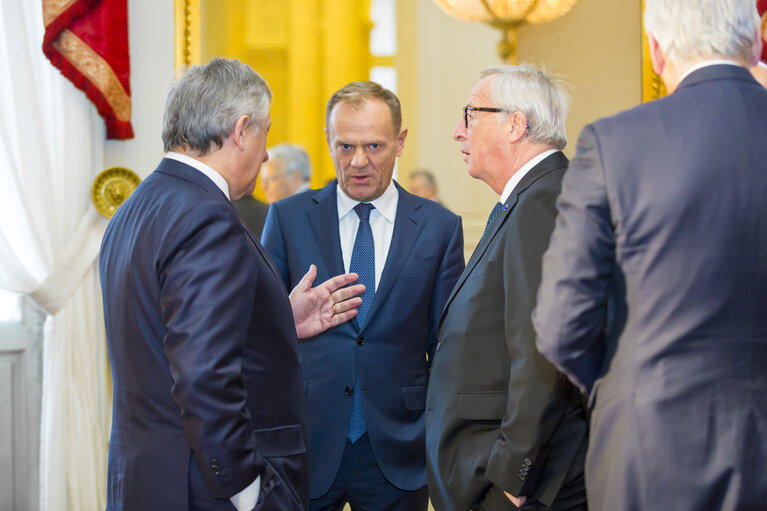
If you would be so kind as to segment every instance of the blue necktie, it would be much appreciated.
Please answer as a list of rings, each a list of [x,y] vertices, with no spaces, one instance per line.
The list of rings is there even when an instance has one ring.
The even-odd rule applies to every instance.
[[[354,209],[360,219],[350,263],[350,271],[359,274],[358,283],[364,284],[367,290],[361,295],[362,303],[358,308],[358,313],[355,319],[361,328],[364,324],[375,294],[375,256],[373,235],[369,222],[370,213],[374,206],[369,203],[359,203]],[[349,427],[348,438],[353,444],[365,433],[366,429],[363,411],[361,387],[357,376],[353,392],[353,401]]]
[[[482,238],[484,238],[487,234],[493,222],[497,216],[501,209],[503,205],[500,201],[494,207],[489,215],[488,219]]]

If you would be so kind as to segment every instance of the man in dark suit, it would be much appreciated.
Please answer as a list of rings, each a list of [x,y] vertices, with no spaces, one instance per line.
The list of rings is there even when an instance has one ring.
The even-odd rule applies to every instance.
[[[452,135],[461,145],[470,176],[485,182],[501,197],[491,214],[483,236],[447,302],[439,328],[439,342],[432,367],[427,400],[426,431],[430,497],[437,511],[478,509],[488,511],[511,510],[523,505],[525,509],[585,510],[583,467],[587,438],[587,418],[579,391],[537,352],[530,317],[540,279],[540,262],[554,224],[556,199],[568,161],[560,150],[566,145],[565,128],[567,97],[558,81],[531,66],[507,66],[486,70],[472,91],[463,116]]]
[[[247,194],[239,199],[232,202],[240,218],[250,229],[257,239],[260,239],[268,210],[269,205],[256,199],[251,194]]]
[[[540,350],[590,394],[593,409],[586,477],[590,509],[599,511],[667,509],[677,511],[765,509],[767,499],[767,307],[767,93],[746,70],[758,55],[757,18],[753,0],[646,0],[645,21],[653,64],[671,95],[588,125],[580,136],[577,153],[565,177],[556,226],[545,262],[535,321]]]
[[[340,276],[311,290],[315,267],[288,297],[279,275],[260,244],[241,223],[230,201],[252,192],[261,163],[265,160],[271,93],[265,81],[247,65],[232,60],[213,59],[208,65],[191,67],[171,88],[164,113],[163,141],[167,154],[155,171],[142,183],[111,220],[103,240],[100,263],[106,329],[113,380],[114,410],[109,454],[107,510],[254,510],[301,510],[308,505],[308,468],[305,445],[305,406],[298,362],[296,337],[308,337],[355,316],[359,298],[343,301],[362,287],[335,289],[355,280],[355,276]]]
[[[402,152],[407,131],[401,128],[401,112],[398,97],[374,82],[354,82],[337,91],[327,103],[326,138],[338,178],[322,189],[289,197],[271,206],[262,239],[288,287],[293,286],[310,264],[317,264],[319,276],[332,275],[347,268],[358,273],[366,288],[358,317],[300,345],[300,356],[308,407],[311,457],[312,510],[337,510],[346,501],[356,510],[426,510],[427,504],[423,422],[429,362],[435,346],[437,322],[446,299],[464,265],[461,219],[436,203],[411,195],[391,179],[396,159]]]

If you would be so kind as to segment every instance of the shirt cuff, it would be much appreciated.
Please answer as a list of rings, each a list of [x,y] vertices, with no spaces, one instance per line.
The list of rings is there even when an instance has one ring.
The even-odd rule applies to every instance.
[[[231,497],[230,500],[237,509],[239,511],[251,511],[256,505],[260,492],[260,474],[252,483],[240,492]]]

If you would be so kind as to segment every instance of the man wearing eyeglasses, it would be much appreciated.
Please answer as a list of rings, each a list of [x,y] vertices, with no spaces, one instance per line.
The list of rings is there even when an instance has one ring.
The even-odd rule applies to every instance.
[[[568,161],[560,150],[566,145],[565,120],[568,103],[562,85],[550,76],[530,66],[507,66],[485,70],[472,92],[452,138],[460,143],[469,175],[488,184],[500,197],[488,220],[483,237],[449,297],[441,321],[428,389],[426,418],[428,489],[436,510],[513,510],[524,505],[524,509],[586,510],[583,471],[588,429],[582,394],[536,350],[531,318],[541,274],[541,259],[554,226],[556,200]]]

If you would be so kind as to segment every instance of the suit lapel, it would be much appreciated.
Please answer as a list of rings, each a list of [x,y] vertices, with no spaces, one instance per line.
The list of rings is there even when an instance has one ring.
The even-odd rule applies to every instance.
[[[345,273],[340,241],[338,211],[336,195],[336,187],[337,183],[335,180],[319,191],[312,198],[315,207],[310,207],[307,213],[307,218],[322,256],[325,267],[330,277]]]
[[[399,193],[397,209],[391,243],[387,256],[380,282],[377,287],[373,302],[366,318],[366,325],[370,323],[370,319],[379,309],[396,282],[402,269],[409,258],[426,222],[426,218],[419,212],[420,204],[413,200],[413,196],[404,190],[395,182],[396,187]]]
[[[486,235],[481,239],[448,298],[442,314],[443,319],[448,308],[453,299],[471,273],[476,267],[492,241],[514,209],[518,201],[519,195],[539,179],[554,170],[567,166],[568,161],[562,152],[557,152],[550,155],[540,162],[527,173],[510,194]]]

